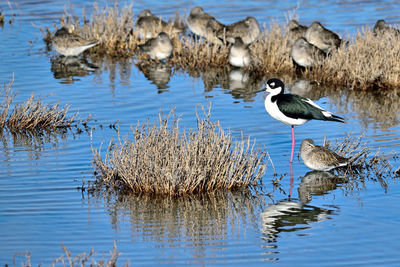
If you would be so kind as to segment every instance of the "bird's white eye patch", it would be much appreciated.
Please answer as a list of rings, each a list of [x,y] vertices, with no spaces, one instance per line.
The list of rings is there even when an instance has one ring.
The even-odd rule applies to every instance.
[[[273,82],[269,85],[271,85],[271,87],[275,87],[275,82]]]

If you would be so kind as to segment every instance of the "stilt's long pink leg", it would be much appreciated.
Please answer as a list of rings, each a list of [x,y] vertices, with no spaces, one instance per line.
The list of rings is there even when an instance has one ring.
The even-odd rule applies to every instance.
[[[293,157],[295,142],[294,130],[294,126],[292,124],[291,128],[292,126],[292,147],[291,154],[290,163],[294,162],[293,161]]]
[[[290,181],[289,196],[288,194],[289,201],[291,198],[293,186],[293,172],[292,163],[290,163]]]

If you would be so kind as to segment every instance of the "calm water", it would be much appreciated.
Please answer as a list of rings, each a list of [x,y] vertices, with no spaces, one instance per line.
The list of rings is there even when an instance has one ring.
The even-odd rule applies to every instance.
[[[11,264],[16,253],[30,251],[33,265],[41,263],[47,265],[63,253],[61,244],[66,245],[73,255],[93,249],[97,252],[96,260],[109,253],[115,240],[120,253],[119,264],[129,260],[133,265],[178,264],[215,265],[264,264],[267,260],[283,266],[294,265],[312,266],[331,265],[400,265],[399,207],[400,187],[392,178],[388,180],[389,187],[385,188],[371,179],[350,190],[340,179],[331,179],[319,185],[315,177],[297,158],[293,164],[293,183],[291,187],[289,162],[291,143],[290,127],[272,119],[264,110],[262,94],[251,93],[261,88],[262,82],[242,83],[233,79],[239,73],[227,73],[216,75],[211,71],[194,78],[163,66],[142,72],[135,66],[135,59],[116,61],[105,59],[95,63],[101,67],[92,74],[78,69],[70,78],[57,68],[54,52],[47,52],[39,28],[50,26],[73,4],[74,15],[80,16],[82,7],[92,8],[90,1],[16,1],[10,5],[3,0],[0,7],[7,20],[15,13],[14,21],[0,29],[0,81],[5,84],[15,77],[13,90],[17,95],[17,102],[26,100],[32,93],[44,97],[46,103],[70,104],[72,112],[79,111],[80,119],[93,114],[93,144],[96,148],[117,134],[107,126],[119,120],[122,134],[127,134],[130,125],[148,118],[155,119],[160,108],[167,111],[174,106],[183,119],[181,126],[194,127],[196,105],[212,103],[212,120],[220,120],[224,128],[230,128],[234,136],[239,137],[241,133],[256,138],[257,144],[266,146],[278,175],[286,175],[281,181],[282,190],[273,190],[271,182],[275,171],[270,164],[263,180],[265,188],[262,192],[225,193],[176,200],[133,197],[118,200],[111,197],[91,196],[76,189],[82,182],[93,179],[89,133],[78,134],[75,129],[64,134],[31,136],[13,136],[6,132],[0,136],[0,265]],[[295,4],[291,1],[219,1],[154,1],[149,5],[144,1],[134,1],[134,13],[149,7],[155,14],[170,17],[178,10],[183,15],[189,13],[192,7],[201,3],[205,9],[227,24],[251,14],[263,23],[286,21],[286,15],[296,8],[301,22],[307,24],[318,19],[328,27],[342,34],[354,34],[359,26],[374,24],[377,19],[384,18],[390,23],[399,23],[400,2],[392,1],[311,1]],[[302,139],[311,138],[321,145],[324,135],[331,140],[344,137],[349,133],[355,137],[366,131],[365,141],[374,149],[398,153],[400,142],[399,101],[350,91],[326,94],[314,84],[313,91],[306,93],[321,105],[347,118],[345,125],[315,121],[296,128],[296,152]],[[293,92],[298,89],[294,79],[282,78],[289,81]],[[25,257],[16,255],[17,264],[24,261]],[[100,1],[99,6],[115,3],[111,1]],[[397,167],[399,162],[390,162]]]

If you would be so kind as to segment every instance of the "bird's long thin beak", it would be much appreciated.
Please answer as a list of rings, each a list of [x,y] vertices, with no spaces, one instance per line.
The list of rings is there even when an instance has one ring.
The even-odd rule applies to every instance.
[[[266,91],[266,88],[265,87],[261,89],[255,92],[255,93],[264,92]]]

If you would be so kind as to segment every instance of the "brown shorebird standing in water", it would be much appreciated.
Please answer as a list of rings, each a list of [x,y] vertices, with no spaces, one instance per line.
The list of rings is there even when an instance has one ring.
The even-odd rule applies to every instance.
[[[249,45],[244,44],[241,38],[239,37],[235,37],[235,43],[230,47],[229,54],[229,62],[232,66],[237,67],[246,67],[250,65],[251,63],[251,55],[249,47]]]
[[[99,43],[95,41],[88,40],[78,35],[73,33],[74,27],[73,25],[68,26],[70,27],[65,26],[58,30],[56,32],[51,42],[54,49],[60,54],[64,56],[77,56],[87,49],[93,47]]]
[[[294,43],[291,49],[291,50],[290,54],[294,62],[299,66],[305,68],[312,68],[310,67],[321,65],[326,55],[324,51],[313,45],[308,42],[305,38],[301,37],[294,42]]]
[[[324,27],[318,22],[313,22],[308,28],[305,34],[305,37],[307,41],[320,49],[326,51],[324,52],[329,52],[339,47],[342,41],[339,36],[335,33]]]
[[[346,166],[352,162],[351,158],[346,158],[339,155],[325,147],[319,146],[314,144],[313,140],[309,139],[304,139],[301,144],[300,151],[300,156],[306,166],[311,169],[319,171],[329,171],[335,168]]]
[[[173,48],[173,46],[171,40],[168,35],[164,32],[162,32],[157,35],[157,37],[149,39],[145,44],[139,45],[139,48],[141,52],[149,55],[151,59],[163,60],[171,55]]]
[[[235,43],[235,37],[241,37],[244,44],[250,44],[258,38],[261,33],[260,27],[258,22],[255,18],[250,16],[242,20],[227,26],[225,29],[220,30],[216,35],[223,40],[225,40],[230,43]]]
[[[136,28],[141,36],[146,39],[153,38],[161,32],[166,32],[170,34],[177,34],[182,32],[183,28],[172,24],[174,23],[168,23],[164,21],[160,18],[152,14],[150,10],[146,9],[140,12],[137,19],[135,23]]]

